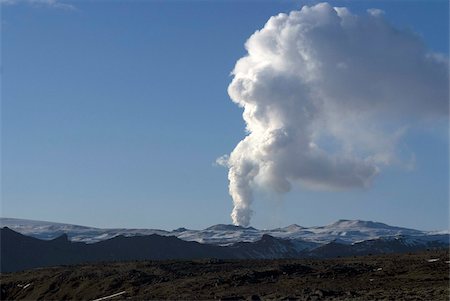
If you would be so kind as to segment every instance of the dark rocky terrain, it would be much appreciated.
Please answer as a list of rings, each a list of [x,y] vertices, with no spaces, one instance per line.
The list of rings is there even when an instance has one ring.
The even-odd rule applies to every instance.
[[[1,300],[92,300],[117,294],[116,296],[105,300],[152,300],[156,299],[209,300],[215,299],[230,300],[244,299],[249,300],[267,299],[308,300],[449,300],[449,252],[445,250],[413,253],[327,259],[233,260],[157,261],[139,261],[53,267],[36,269],[1,275]]]

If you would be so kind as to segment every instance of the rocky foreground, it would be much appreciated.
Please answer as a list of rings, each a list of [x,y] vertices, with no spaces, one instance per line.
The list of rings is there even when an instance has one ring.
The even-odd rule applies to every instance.
[[[144,261],[79,265],[37,269],[1,275],[1,300],[41,299],[50,300],[92,300],[100,298],[107,300],[127,299],[131,300],[156,299],[209,300],[213,299],[232,300],[244,299],[248,300],[269,299],[310,300],[374,300],[378,299],[395,300],[449,300],[449,252],[445,250],[405,254],[398,254],[319,260],[209,260],[187,261]]]

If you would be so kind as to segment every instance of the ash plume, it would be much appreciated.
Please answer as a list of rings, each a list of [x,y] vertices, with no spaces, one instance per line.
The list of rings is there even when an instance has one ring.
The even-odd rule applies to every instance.
[[[323,3],[311,7],[305,6],[300,10],[271,17],[262,29],[255,32],[246,42],[247,55],[238,60],[232,73],[234,77],[227,90],[231,99],[242,108],[248,134],[231,153],[218,159],[219,163],[228,167],[229,191],[235,205],[231,216],[235,225],[248,226],[252,215],[251,207],[254,189],[263,188],[282,194],[288,192],[295,183],[306,189],[345,189],[366,188],[370,186],[375,176],[385,167],[401,160],[406,155],[398,150],[398,142],[411,125],[448,117],[448,61],[444,56],[429,52],[420,37],[411,31],[396,28],[385,19],[381,10],[371,9],[361,15],[352,14],[348,9]]]

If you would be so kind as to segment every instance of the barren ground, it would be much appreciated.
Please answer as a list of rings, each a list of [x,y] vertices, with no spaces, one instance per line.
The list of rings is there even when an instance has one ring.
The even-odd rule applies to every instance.
[[[91,300],[116,294],[120,295],[103,300],[128,299],[132,300],[155,299],[200,300],[223,299],[234,300],[238,299],[255,300],[261,299],[324,300],[449,300],[449,251],[429,251],[413,254],[402,254],[321,260],[302,259],[290,260],[222,260],[121,262],[45,268],[1,275],[1,300],[33,299],[58,300]]]

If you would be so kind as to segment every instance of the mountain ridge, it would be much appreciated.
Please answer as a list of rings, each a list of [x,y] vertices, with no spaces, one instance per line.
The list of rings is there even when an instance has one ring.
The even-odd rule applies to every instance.
[[[350,244],[355,242],[389,236],[408,235],[416,236],[448,233],[448,231],[425,231],[388,225],[383,223],[370,221],[342,219],[330,224],[323,226],[305,227],[294,224],[281,228],[262,230],[251,227],[245,227],[226,224],[213,225],[201,230],[179,228],[171,231],[158,229],[114,228],[99,228],[43,221],[8,218],[0,218],[0,226],[6,226],[22,234],[42,239],[52,239],[64,233],[73,241],[91,243],[102,241],[119,235],[130,236],[156,234],[166,236],[175,236],[183,240],[225,246],[240,242],[253,242],[258,240],[265,234],[280,238],[285,238],[293,240],[302,240],[321,244],[334,241]]]
[[[342,256],[359,256],[364,255],[416,251],[430,249],[436,249],[449,248],[449,234],[438,235],[424,239],[413,237],[383,238],[350,244],[344,244],[334,241],[323,244],[316,244],[305,241],[280,238],[265,234],[258,240],[253,242],[240,242],[227,246],[220,246],[183,240],[174,236],[163,236],[156,234],[137,236],[129,236],[119,235],[112,238],[93,243],[76,242],[68,240],[68,236],[64,234],[52,240],[43,240],[21,234],[6,227],[2,227],[0,231],[0,272],[13,272],[38,267],[79,264],[93,262],[133,261],[137,260],[192,259],[267,259],[294,258],[330,258]]]

